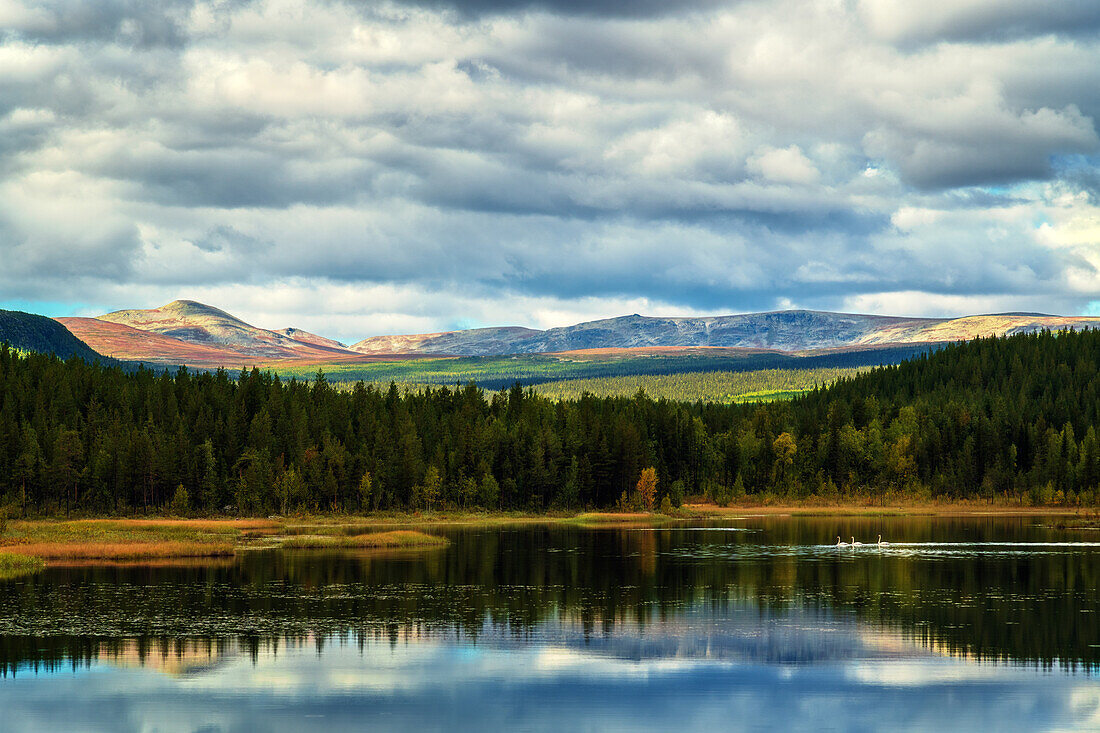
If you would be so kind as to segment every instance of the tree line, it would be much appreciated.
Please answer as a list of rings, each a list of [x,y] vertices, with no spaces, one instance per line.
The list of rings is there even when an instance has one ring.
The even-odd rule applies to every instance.
[[[1100,333],[1089,331],[990,338],[954,345],[894,366],[878,368],[786,402],[744,405],[656,400],[644,395],[551,400],[519,386],[488,393],[473,384],[408,392],[358,384],[349,391],[334,389],[320,372],[314,380],[286,380],[258,370],[214,373],[134,371],[0,348],[0,502],[26,514],[172,512],[287,513],[297,511],[417,510],[449,507],[539,511],[554,508],[609,507],[626,501],[679,504],[686,495],[706,494],[722,503],[745,497],[787,499],[904,495],[920,498],[984,498],[1045,503],[1096,504],[1100,482],[1100,453],[1095,426],[1100,422]],[[656,483],[650,498],[637,497],[640,476],[652,466]]]

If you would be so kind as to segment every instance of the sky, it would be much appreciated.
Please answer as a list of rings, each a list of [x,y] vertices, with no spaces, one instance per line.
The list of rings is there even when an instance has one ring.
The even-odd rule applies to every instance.
[[[0,306],[54,315],[89,315],[189,298],[215,305],[265,328],[294,326],[341,339],[487,325],[559,326],[617,314],[702,315],[793,308],[936,316],[1012,311],[1100,315],[1100,3],[1090,0],[682,0],[163,0],[0,0]]]

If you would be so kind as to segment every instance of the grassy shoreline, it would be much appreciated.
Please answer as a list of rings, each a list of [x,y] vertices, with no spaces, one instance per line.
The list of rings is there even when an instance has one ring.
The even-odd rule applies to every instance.
[[[69,520],[45,519],[11,521],[0,543],[0,580],[33,573],[50,564],[152,564],[190,559],[195,561],[231,558],[241,551],[255,549],[427,549],[447,546],[449,539],[423,530],[434,528],[464,528],[489,529],[528,525],[553,525],[592,529],[639,528],[660,526],[684,521],[731,520],[753,516],[791,517],[894,516],[1055,516],[1069,518],[1066,523],[1085,528],[1100,527],[1100,512],[1095,508],[1039,507],[969,501],[871,505],[866,503],[765,504],[747,503],[724,507],[703,503],[689,503],[668,515],[650,512],[554,512],[544,513],[444,511],[422,513],[336,514],[259,518],[98,518]]]
[[[418,548],[446,546],[449,542],[446,538],[410,530],[392,530],[388,531],[351,535],[301,535],[289,537],[281,542],[279,546],[286,549],[379,548]]]
[[[450,543],[446,538],[409,529],[386,531],[374,524],[360,520],[353,522],[324,518],[262,519],[103,518],[72,520],[22,520],[11,522],[0,541],[0,580],[40,569],[46,565],[159,564],[167,561],[233,558],[238,552],[253,549],[319,549],[346,548],[411,549],[440,547]]]

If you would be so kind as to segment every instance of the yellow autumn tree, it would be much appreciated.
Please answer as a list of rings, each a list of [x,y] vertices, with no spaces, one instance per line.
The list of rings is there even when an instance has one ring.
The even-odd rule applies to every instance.
[[[789,432],[783,432],[773,441],[773,448],[775,459],[773,467],[774,481],[777,488],[786,488],[794,458],[797,452],[797,446],[795,440]]]
[[[642,470],[641,474],[636,486],[636,490],[644,507],[648,510],[652,510],[655,504],[657,485],[658,484],[655,468],[649,467]]]

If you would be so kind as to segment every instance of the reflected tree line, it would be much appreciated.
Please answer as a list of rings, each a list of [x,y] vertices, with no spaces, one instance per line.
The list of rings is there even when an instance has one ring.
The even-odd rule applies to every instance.
[[[523,643],[552,626],[584,639],[612,638],[627,631],[658,639],[683,633],[688,619],[706,619],[712,627],[734,626],[746,603],[761,614],[816,613],[819,619],[849,619],[869,629],[887,629],[937,651],[974,658],[1092,671],[1100,664],[1099,565],[1094,554],[1062,551],[933,556],[875,551],[846,552],[823,547],[838,531],[836,522],[791,522],[760,525],[779,552],[760,553],[759,537],[748,533],[667,532],[546,528],[517,531],[457,533],[450,548],[418,554],[322,553],[249,553],[230,566],[182,568],[60,568],[4,586],[0,599],[0,669],[9,674],[22,669],[84,664],[138,642],[161,656],[186,643],[233,644],[267,649],[279,639],[353,638],[359,642],[453,635],[475,642],[488,630]],[[892,533],[896,542],[960,536],[979,542],[986,530],[972,522],[930,522],[898,525]],[[867,536],[874,520],[848,520],[846,530]],[[1021,523],[1018,536],[1035,542],[1037,531]],[[782,554],[785,546],[804,550]]]

